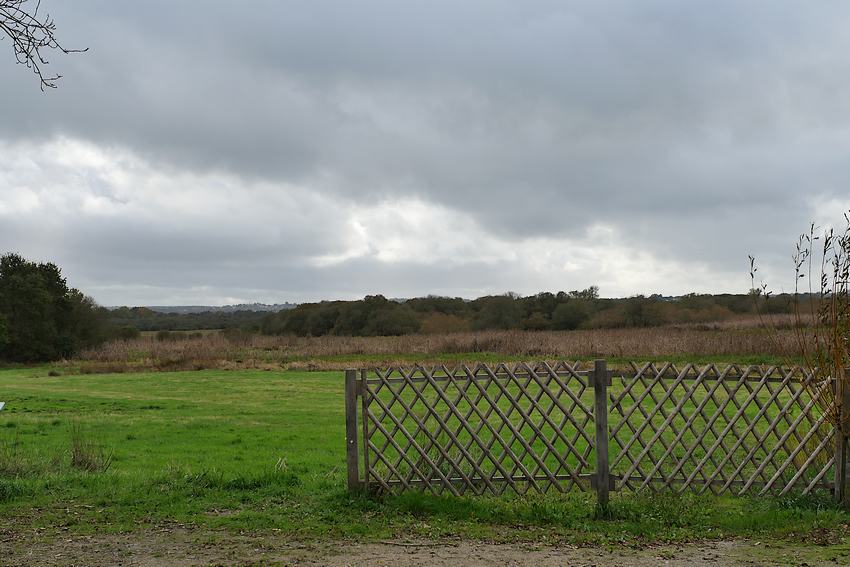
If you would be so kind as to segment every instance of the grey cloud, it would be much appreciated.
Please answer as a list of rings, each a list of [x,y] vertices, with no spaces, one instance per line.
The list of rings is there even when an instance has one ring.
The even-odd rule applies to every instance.
[[[328,199],[368,206],[386,199],[414,197],[468,213],[495,236],[517,242],[531,237],[582,238],[595,223],[613,225],[637,250],[652,250],[660,259],[703,262],[724,270],[736,270],[750,251],[779,263],[812,214],[812,197],[846,195],[850,122],[848,39],[843,28],[850,11],[846,3],[750,2],[493,2],[224,2],[83,0],[50,5],[67,44],[90,46],[89,54],[54,58],[52,65],[66,76],[59,91],[38,96],[30,77],[14,65],[0,65],[0,139],[46,141],[58,135],[131,150],[164,171],[220,172],[252,183],[293,184]],[[201,223],[153,231],[142,222],[120,226],[90,224],[68,241],[80,251],[104,234],[111,234],[110,261],[148,257],[155,272],[159,255],[199,265],[238,257],[246,270],[270,256],[289,263],[336,247],[332,229],[293,231],[282,236],[225,234],[219,239]],[[287,275],[292,288],[315,285],[337,269],[359,270],[351,262],[338,268],[303,268],[305,276]],[[241,195],[247,207],[265,207],[266,196],[247,192]],[[485,281],[464,273],[461,281],[479,289]],[[236,216],[222,219],[222,226],[240,225]],[[385,268],[393,273],[410,273],[410,266]]]

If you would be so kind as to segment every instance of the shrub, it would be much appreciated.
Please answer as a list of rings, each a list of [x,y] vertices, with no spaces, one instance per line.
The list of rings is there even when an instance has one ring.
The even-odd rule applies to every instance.
[[[522,329],[535,331],[550,330],[553,328],[552,321],[546,317],[542,312],[535,312],[523,320],[521,324]]]
[[[138,328],[130,326],[123,326],[116,329],[113,334],[115,339],[122,340],[131,340],[139,338],[141,333]]]
[[[559,304],[553,312],[552,323],[553,328],[557,330],[571,330],[576,329],[589,319],[589,311],[584,301],[578,300],[571,300],[567,302]]]
[[[501,329],[505,330],[518,328],[523,314],[521,308],[518,303],[511,294],[499,296],[492,296],[479,299],[475,302],[481,305],[480,311],[476,314],[473,325],[475,329],[481,330],[492,329]]]

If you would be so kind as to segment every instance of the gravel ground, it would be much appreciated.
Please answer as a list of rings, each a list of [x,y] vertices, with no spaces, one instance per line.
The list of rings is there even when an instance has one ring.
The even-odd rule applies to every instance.
[[[715,541],[672,545],[608,548],[599,547],[549,546],[526,544],[500,544],[463,540],[429,541],[388,541],[373,543],[351,543],[343,541],[311,542],[295,542],[273,535],[235,534],[180,528],[164,528],[127,534],[109,535],[50,537],[36,533],[20,534],[8,533],[0,534],[0,565],[65,566],[246,565],[359,566],[470,566],[515,565],[553,566],[557,565],[610,566],[785,565],[850,565],[850,541],[827,545],[741,540]]]

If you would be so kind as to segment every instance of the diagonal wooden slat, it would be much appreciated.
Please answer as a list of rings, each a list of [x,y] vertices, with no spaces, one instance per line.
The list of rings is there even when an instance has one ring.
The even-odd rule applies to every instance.
[[[764,450],[766,440],[772,434],[777,435],[776,430],[778,424],[783,418],[787,416],[789,410],[804,391],[801,387],[792,396],[779,410],[766,426],[764,431],[757,439],[754,445],[740,461],[738,465],[729,477],[721,489],[721,492],[728,490],[732,482],[743,473],[743,469],[749,464],[753,464],[753,460],[758,450]],[[757,419],[766,416],[770,403],[775,402],[782,393],[784,388],[788,386],[793,377],[793,372],[785,372],[785,377],[778,388],[772,391],[770,397],[767,402],[756,417]],[[755,464],[756,469],[759,466]]]
[[[605,467],[617,488],[725,493],[808,492],[834,487],[835,447],[833,379],[816,380],[816,374],[798,368],[745,366],[633,363],[608,392],[595,394],[588,374],[577,362],[511,364],[399,368],[361,372],[358,395],[362,396],[363,476],[366,488],[386,492],[426,489],[456,495],[512,492],[588,490],[597,466]],[[594,395],[606,397],[609,427],[595,432]],[[612,464],[591,458],[598,438],[612,444]]]
[[[425,450],[419,445],[414,436],[409,433],[402,423],[404,421],[390,412],[387,414],[400,431],[406,438],[408,442],[408,446],[404,448],[400,448],[395,440],[395,435],[390,433],[383,426],[380,420],[370,414],[368,417],[371,421],[377,430],[384,434],[389,440],[390,444],[397,448],[400,455],[400,459],[407,458],[407,452],[411,447],[416,451],[417,457],[423,459],[431,467],[432,473],[436,473],[452,492],[459,496],[459,494],[452,484],[448,482],[447,476],[441,472]],[[368,440],[370,448],[372,449],[376,459],[373,464],[380,458],[386,465],[387,462],[379,448]],[[378,396],[372,400],[386,412],[386,405]],[[408,411],[408,415],[418,422],[422,420]],[[399,475],[399,479],[404,485],[408,482]],[[431,475],[422,475],[425,481]],[[392,467],[395,472],[397,464]]]
[[[709,431],[716,435],[713,424],[723,411],[716,411],[710,419],[705,413],[705,408],[709,402],[714,402],[716,410],[720,408],[714,393],[720,388],[728,374],[728,368],[714,375],[714,384],[706,389],[706,393],[699,402],[692,413],[687,419],[681,434],[688,430],[693,431],[694,441],[686,447],[685,452],[677,461],[669,477],[671,481],[676,478],[687,462],[691,461],[696,450],[700,448],[708,452],[703,439]],[[704,388],[708,380],[704,380],[706,374],[717,370],[712,366],[701,370],[697,376]],[[696,423],[701,418],[703,425],[702,431],[696,431]],[[687,489],[688,485],[683,482],[681,490]],[[666,489],[671,487],[671,482],[665,484]],[[685,475],[682,481],[687,480]]]
[[[592,425],[590,410],[580,397],[587,387],[573,366],[564,363],[553,366],[542,363],[535,366],[525,364],[451,369],[447,367],[377,370],[368,377],[364,391],[364,454],[369,451],[369,478],[378,490],[429,488],[436,491],[444,489],[457,495],[465,491],[501,493],[506,487],[521,493],[529,487],[542,492],[551,487],[562,491],[574,486],[586,486],[589,473],[580,472],[587,468],[593,437],[585,430]]]
[[[474,403],[469,397],[465,389],[461,390],[464,399],[470,406],[470,411],[474,412],[478,417],[480,421],[476,430],[471,432],[472,437],[479,447],[485,447],[486,445],[479,436],[480,431],[485,425],[489,428],[494,440],[501,439],[496,433],[488,419],[485,418],[483,414],[477,406],[477,402]],[[511,474],[505,469],[501,460],[493,456],[492,451],[482,451],[482,455],[476,463],[476,467],[482,476],[486,474],[481,470],[481,466],[485,457],[489,457],[497,472],[501,474],[501,478],[508,482],[513,489],[517,490],[516,483]],[[451,380],[456,381],[456,377],[444,367]],[[503,489],[493,489],[491,484],[487,485],[497,493],[501,493]],[[509,453],[510,449],[507,445],[503,445],[505,453]],[[468,369],[464,369],[466,376],[470,375]],[[472,382],[467,381],[467,386]]]
[[[832,460],[829,450],[833,428],[816,409],[824,404],[808,386],[811,376],[797,368],[789,369],[729,366],[719,369],[709,365],[690,375],[685,366],[678,372],[673,365],[632,364],[632,375],[624,378],[621,390],[610,398],[613,415],[619,417],[612,428],[612,442],[619,447],[614,462],[626,468],[614,472],[619,487],[637,489],[693,489],[718,493],[732,491],[744,493],[754,488],[787,492],[799,485],[806,492],[822,485],[830,467],[823,464]],[[767,443],[771,436],[777,439],[776,445]]]

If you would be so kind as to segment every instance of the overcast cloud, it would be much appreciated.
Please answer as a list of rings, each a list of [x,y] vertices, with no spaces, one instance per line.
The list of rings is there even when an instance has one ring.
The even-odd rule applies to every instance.
[[[64,74],[58,90],[42,94],[27,69],[14,65],[8,39],[0,44],[0,248],[59,263],[71,282],[105,304],[211,304],[353,298],[374,292],[401,298],[432,293],[471,297],[510,290],[525,294],[598,285],[606,297],[642,293],[745,292],[749,286],[747,255],[755,253],[772,288],[793,286],[792,245],[810,221],[837,223],[850,205],[850,5],[845,2],[565,2],[561,1],[361,2],[44,0],[67,46],[91,48],[85,55],[52,56],[50,70]]]

